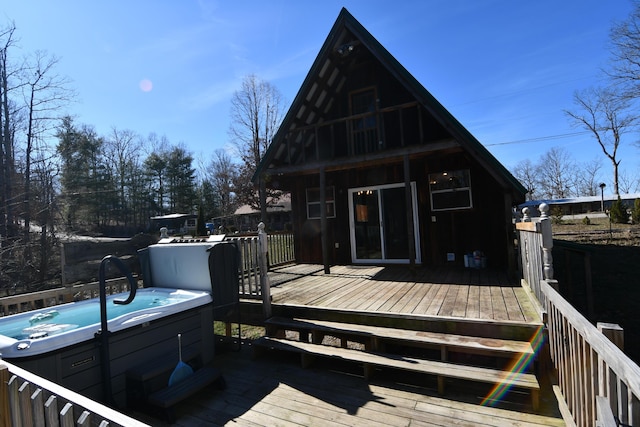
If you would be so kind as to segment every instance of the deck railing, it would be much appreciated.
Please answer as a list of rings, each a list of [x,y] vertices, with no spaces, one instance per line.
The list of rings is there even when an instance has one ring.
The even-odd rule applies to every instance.
[[[606,328],[594,326],[557,292],[558,284],[553,278],[551,221],[548,215],[548,205],[542,204],[539,209],[543,216],[537,220],[528,219],[528,212],[524,212],[523,222],[515,224],[519,235],[522,275],[525,285],[531,288],[540,303],[541,314],[546,323],[550,355],[557,379],[556,389],[558,396],[563,398],[567,410],[577,426],[581,427],[626,425],[631,426],[640,426],[640,368],[605,334]]]
[[[577,426],[595,426],[597,421],[604,422],[598,415],[598,396],[605,398],[611,412],[623,425],[640,426],[640,368],[597,328],[586,319],[549,284],[544,279],[541,283],[542,291],[546,297],[547,322],[549,345],[552,361],[557,372],[558,386],[575,421]]]
[[[248,236],[227,236],[224,240],[233,242],[238,246],[241,258],[240,266],[240,296],[247,298],[259,298],[262,294],[261,290],[264,279],[261,275],[261,268],[260,266],[262,253],[259,248],[259,231],[256,235]],[[269,268],[290,263],[295,261],[293,238],[291,233],[267,234],[267,241],[266,264]]]
[[[54,306],[60,304],[99,297],[99,282],[92,282],[78,285],[60,287],[42,291],[0,297],[0,316],[4,316]],[[252,236],[228,237],[224,240],[235,242],[240,251],[241,256],[240,287],[239,292],[241,298],[260,298],[263,278],[260,274],[260,252],[258,246],[258,234]],[[295,261],[293,238],[291,233],[268,234],[267,264],[269,268],[290,263]],[[124,278],[108,279],[106,291],[108,295],[129,291],[128,281]],[[141,287],[143,281],[139,280]]]
[[[0,298],[0,316],[19,313],[52,306],[60,304],[94,298],[98,296],[99,292],[99,282],[92,282],[90,283],[62,287],[36,292],[8,296]],[[107,279],[106,286],[106,290],[108,295],[129,291],[128,282],[126,278]]]
[[[541,204],[540,209],[541,214],[540,218],[533,219],[529,217],[529,208],[523,208],[523,221],[515,224],[518,232],[519,238],[520,261],[522,277],[541,304],[539,308],[543,309],[546,303],[545,296],[541,291],[540,284],[542,279],[549,280],[553,280],[553,263],[552,254],[553,242],[551,224],[551,220],[548,215],[549,207],[545,204]]]
[[[121,426],[141,427],[147,425],[112,409],[7,362],[3,361],[0,364],[0,427],[21,426]]]

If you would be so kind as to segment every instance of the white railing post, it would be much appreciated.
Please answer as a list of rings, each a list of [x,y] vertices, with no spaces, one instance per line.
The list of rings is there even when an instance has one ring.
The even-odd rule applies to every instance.
[[[553,258],[552,255],[553,241],[551,220],[548,214],[549,210],[549,206],[545,203],[541,203],[539,209],[541,214],[540,223],[542,238],[542,251],[543,273],[543,278],[546,280],[554,280]]]
[[[263,305],[263,311],[265,318],[270,318],[272,313],[271,306],[270,284],[269,283],[267,262],[268,244],[267,234],[264,232],[265,225],[262,221],[258,225],[258,252],[259,258],[260,282]]]

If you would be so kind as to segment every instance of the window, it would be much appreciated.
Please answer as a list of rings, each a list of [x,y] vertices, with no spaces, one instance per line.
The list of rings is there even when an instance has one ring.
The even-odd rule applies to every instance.
[[[354,154],[363,154],[376,151],[379,143],[377,133],[376,107],[377,101],[376,93],[374,89],[367,89],[356,92],[350,94],[350,102],[351,114],[358,117],[352,120],[352,127],[353,149]]]
[[[308,219],[320,219],[321,215],[320,188],[306,189],[307,205],[307,215]],[[326,214],[329,219],[335,217],[335,208],[334,187],[327,187],[325,195],[326,199]]]
[[[469,170],[458,170],[456,171],[447,171],[433,174],[429,174],[429,180],[432,210],[437,211],[461,209],[467,209],[472,208],[472,202],[470,178]]]

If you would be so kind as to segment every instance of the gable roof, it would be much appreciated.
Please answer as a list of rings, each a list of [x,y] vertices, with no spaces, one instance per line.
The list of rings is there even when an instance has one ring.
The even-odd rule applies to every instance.
[[[349,34],[356,38],[356,43],[369,51],[406,90],[413,94],[418,102],[451,134],[458,144],[469,153],[503,186],[523,195],[527,192],[524,186],[456,119],[362,26],[346,9],[342,9],[294,100],[276,134],[252,177],[255,183],[259,176],[268,172],[269,168],[274,166],[274,160],[285,152],[285,135],[298,126],[302,112],[306,110],[306,124],[310,125],[316,116],[308,110],[322,110],[314,107],[309,101],[313,92],[317,90],[316,81],[320,75],[329,82],[338,80],[335,70],[326,69],[331,65],[331,54],[343,47]],[[316,100],[316,107],[320,101]]]

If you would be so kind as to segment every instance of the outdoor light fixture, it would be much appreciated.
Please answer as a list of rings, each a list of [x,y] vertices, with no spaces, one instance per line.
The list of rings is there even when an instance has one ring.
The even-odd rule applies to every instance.
[[[344,57],[350,54],[354,49],[354,45],[350,43],[348,43],[341,46],[337,49],[337,51],[340,55]]]
[[[606,184],[604,183],[600,183],[599,186],[601,190],[601,212],[604,212],[604,194],[603,196],[604,189],[606,186]]]

